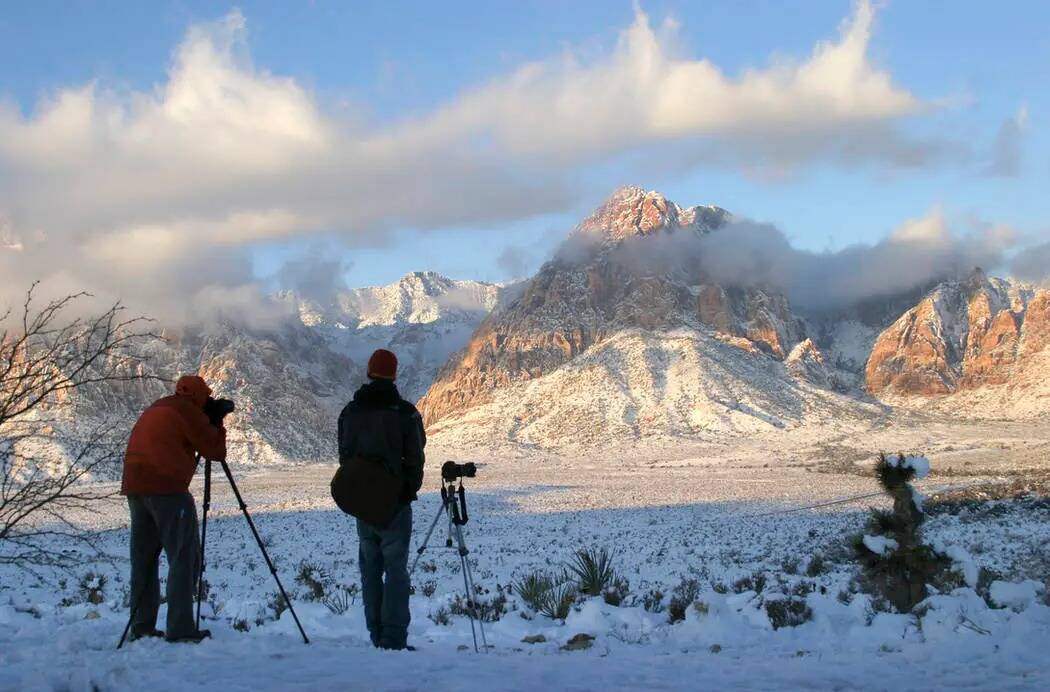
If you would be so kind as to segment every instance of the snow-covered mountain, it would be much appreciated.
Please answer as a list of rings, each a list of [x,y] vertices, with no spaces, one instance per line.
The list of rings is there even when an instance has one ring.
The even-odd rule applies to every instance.
[[[403,397],[413,401],[422,397],[450,355],[463,347],[500,298],[502,286],[483,282],[453,280],[432,272],[414,272],[387,286],[353,289],[337,295],[331,303],[324,305],[286,293],[281,298],[293,302],[303,323],[321,335],[332,350],[364,364],[372,351],[380,347],[392,349],[399,357],[398,385]]]
[[[703,434],[747,434],[812,424],[826,426],[887,411],[878,400],[920,409],[944,405],[930,397],[955,392],[966,392],[965,414],[973,416],[1029,415],[1050,410],[1050,379],[1042,374],[1050,357],[1050,294],[976,274],[965,281],[951,281],[821,314],[797,314],[784,295],[772,287],[742,287],[713,281],[689,259],[651,251],[654,237],[727,232],[728,212],[715,206],[682,208],[657,193],[631,187],[621,189],[577,227],[562,248],[521,291],[482,324],[465,349],[452,357],[419,405],[433,433],[458,444],[510,442],[544,446]]]
[[[498,390],[547,375],[614,335],[628,329],[659,330],[709,327],[742,346],[782,359],[801,337],[801,324],[782,295],[767,289],[724,287],[710,282],[689,263],[645,262],[638,260],[649,238],[674,234],[705,234],[717,231],[729,218],[728,212],[716,207],[679,207],[659,194],[628,186],[620,190],[575,229],[557,255],[528,282],[516,298],[485,321],[464,350],[454,355],[419,405],[427,422],[436,422],[491,401]],[[591,394],[584,388],[577,396],[586,397]]]
[[[692,257],[652,251],[664,241],[731,231],[729,212],[714,206],[680,207],[658,193],[627,186],[579,224],[552,259],[529,280],[513,287],[450,279],[431,272],[414,272],[387,286],[346,290],[321,303],[286,291],[275,298],[287,307],[287,319],[262,330],[230,323],[166,331],[151,353],[151,366],[165,378],[200,370],[220,394],[238,400],[238,413],[231,421],[232,459],[251,463],[334,458],[334,426],[337,412],[364,378],[364,362],[375,347],[394,349],[400,360],[399,386],[405,398],[418,399],[431,433],[454,444],[487,445],[503,443],[554,446],[646,439],[773,432],[810,425],[832,428],[886,413],[893,406],[939,410],[983,417],[1026,417],[1050,413],[1050,292],[979,274],[820,314],[797,313],[784,294],[770,286],[738,286],[712,280]],[[164,390],[154,385],[114,397],[95,393],[76,404],[86,416],[119,409],[129,415]]]
[[[230,462],[250,465],[336,459],[335,424],[338,413],[365,378],[365,363],[372,350],[379,347],[393,348],[400,360],[398,384],[404,396],[414,400],[426,389],[449,354],[463,347],[499,298],[501,287],[472,281],[454,281],[430,272],[412,273],[390,286],[349,290],[337,296],[331,305],[319,305],[286,292],[276,296],[286,317],[253,329],[236,320],[161,330],[160,337],[147,345],[148,371],[170,382],[184,373],[202,373],[218,396],[234,399],[238,410],[227,420]],[[64,415],[72,424],[109,418],[128,430],[140,411],[153,400],[170,393],[171,383],[146,381],[105,388],[86,388],[76,393]],[[62,458],[61,449],[47,455]]]
[[[998,417],[1026,416],[1050,411],[1050,378],[1046,375],[1050,357],[1050,291],[987,276],[977,269],[966,280],[943,282],[886,329],[875,342],[865,368],[867,390],[903,405],[934,405],[941,408],[956,406],[962,414]]]

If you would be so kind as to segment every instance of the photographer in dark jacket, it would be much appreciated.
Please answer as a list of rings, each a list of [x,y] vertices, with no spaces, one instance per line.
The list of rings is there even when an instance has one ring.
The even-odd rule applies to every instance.
[[[411,502],[415,500],[423,479],[425,435],[421,416],[413,405],[401,398],[395,385],[397,358],[391,351],[381,349],[374,352],[368,362],[368,382],[358,389],[352,401],[343,409],[338,422],[338,437],[340,464],[355,458],[381,459],[389,471],[403,480],[399,507],[387,526],[377,527],[358,519],[359,557],[366,622],[373,645],[389,649],[407,649],[407,629],[410,621],[409,604],[410,585],[407,565],[412,523]]]

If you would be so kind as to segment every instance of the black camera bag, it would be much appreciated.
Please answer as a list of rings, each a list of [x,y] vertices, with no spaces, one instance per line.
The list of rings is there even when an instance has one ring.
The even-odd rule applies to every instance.
[[[398,509],[403,483],[401,478],[390,472],[382,460],[378,459],[354,457],[341,463],[331,482],[331,494],[336,504],[342,511],[378,528],[386,527]]]

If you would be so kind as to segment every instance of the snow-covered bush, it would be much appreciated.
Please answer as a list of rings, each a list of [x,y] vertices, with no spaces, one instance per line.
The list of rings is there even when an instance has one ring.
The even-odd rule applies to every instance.
[[[496,594],[486,597],[479,593],[475,595],[473,599],[468,600],[463,595],[457,594],[449,606],[450,614],[471,616],[484,622],[495,622],[501,619],[507,609],[507,599],[502,590],[497,590]]]
[[[786,627],[794,627],[809,621],[812,617],[812,611],[804,598],[795,596],[789,596],[782,598],[765,598],[763,604],[765,609],[774,630]]]
[[[659,613],[664,611],[664,593],[658,589],[651,589],[642,596],[642,604],[645,611],[653,613]]]
[[[929,471],[929,462],[923,456],[889,455],[881,454],[874,471],[882,487],[893,500],[892,511],[873,510],[866,531],[854,539],[854,551],[862,569],[859,581],[863,589],[874,594],[878,601],[891,606],[899,612],[909,612],[928,595],[927,584],[940,584],[947,587],[953,560],[922,542],[921,527],[925,519],[922,496],[910,483],[913,479],[925,477]]]
[[[700,592],[700,583],[694,578],[683,578],[677,586],[673,589],[671,598],[668,608],[668,618],[671,624],[679,622],[685,619],[687,610],[697,599]]]
[[[267,612],[272,613],[273,620],[279,620],[282,614],[286,611],[288,606],[287,602],[279,590],[274,590],[270,595],[266,605]],[[258,618],[256,624],[262,624],[262,618]]]
[[[620,577],[616,577],[609,586],[604,589],[602,595],[605,603],[615,606],[621,606],[630,594],[630,583],[626,578]]]
[[[84,602],[96,605],[103,603],[105,600],[105,588],[108,582],[106,575],[89,572],[80,578],[79,585],[79,595]]]
[[[436,625],[441,626],[447,626],[451,624],[451,612],[447,606],[441,606],[428,614],[428,618]]]

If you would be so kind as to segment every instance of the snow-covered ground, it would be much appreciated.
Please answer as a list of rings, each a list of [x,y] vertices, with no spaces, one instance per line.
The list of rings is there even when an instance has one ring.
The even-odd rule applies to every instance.
[[[961,557],[960,571],[995,570],[981,584],[934,596],[912,616],[875,611],[870,598],[851,587],[852,565],[844,558],[843,541],[862,530],[868,507],[890,503],[863,469],[875,456],[861,454],[862,447],[926,451],[933,465],[931,476],[918,484],[933,509],[943,487],[998,482],[1047,471],[1047,432],[1019,426],[941,427],[934,425],[872,434],[867,440],[823,438],[811,445],[792,437],[745,440],[672,449],[627,448],[567,458],[531,453],[488,457],[432,448],[425,495],[415,506],[415,546],[438,509],[437,465],[449,457],[481,463],[478,477],[467,482],[471,516],[466,535],[483,601],[507,600],[499,620],[485,624],[491,651],[475,655],[468,619],[451,611],[463,585],[457,554],[444,548],[445,528],[439,528],[414,577],[410,639],[420,650],[394,653],[372,650],[355,593],[357,546],[352,521],[333,508],[326,488],[332,468],[320,465],[238,473],[242,491],[312,642],[302,644],[289,613],[273,617],[274,582],[228,490],[219,482],[209,525],[209,602],[204,609],[215,638],[198,646],[139,641],[114,651],[126,618],[126,511],[118,498],[89,518],[113,560],[87,560],[75,574],[36,577],[5,567],[0,572],[0,690],[227,689],[496,690],[783,689],[1045,689],[1050,687],[1050,609],[1043,584],[1050,582],[1050,505],[1044,500],[995,502],[931,514],[925,535]],[[560,571],[578,548],[608,548],[616,572],[630,583],[622,605],[608,605],[601,597],[581,598],[563,621],[531,612],[511,587],[533,570]],[[303,560],[318,569],[329,604],[308,600],[309,585],[295,579]],[[803,601],[810,614],[800,625],[776,627],[780,604]],[[106,576],[99,605],[86,602],[79,581],[90,572]],[[684,594],[684,620],[671,624],[672,598]],[[584,650],[564,648],[580,634],[595,637]],[[793,511],[860,495],[863,499]]]

